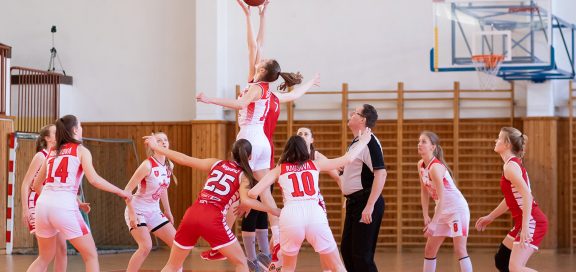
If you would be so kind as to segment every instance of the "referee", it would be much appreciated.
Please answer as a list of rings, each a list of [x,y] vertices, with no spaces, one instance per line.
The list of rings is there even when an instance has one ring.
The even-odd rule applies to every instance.
[[[346,215],[341,244],[341,251],[346,269],[350,272],[367,272],[378,271],[374,261],[375,250],[385,206],[384,200],[381,195],[385,182],[387,174],[380,142],[373,134],[372,138],[361,154],[344,167],[341,177],[341,189],[346,198]],[[364,131],[366,127],[373,128],[378,118],[377,110],[371,105],[365,104],[350,113],[348,125],[355,137],[349,148],[356,144],[359,131]]]

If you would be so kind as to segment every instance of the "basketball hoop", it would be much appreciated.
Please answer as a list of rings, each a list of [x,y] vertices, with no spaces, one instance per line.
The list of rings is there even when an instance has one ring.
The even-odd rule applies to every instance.
[[[477,71],[481,87],[486,90],[495,90],[498,77],[497,76],[504,57],[503,55],[493,54],[489,54],[487,55],[473,55],[471,59],[474,66]]]

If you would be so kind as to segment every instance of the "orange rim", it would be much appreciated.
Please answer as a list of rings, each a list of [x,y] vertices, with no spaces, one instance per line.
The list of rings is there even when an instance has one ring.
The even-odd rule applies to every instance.
[[[472,56],[472,61],[475,63],[483,63],[485,67],[489,69],[493,69],[497,67],[499,63],[503,62],[504,56],[502,55],[492,54],[494,55],[476,55]]]

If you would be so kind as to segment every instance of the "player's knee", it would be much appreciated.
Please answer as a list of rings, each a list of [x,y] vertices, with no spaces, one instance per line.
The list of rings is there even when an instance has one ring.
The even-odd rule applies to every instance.
[[[498,251],[495,255],[494,257],[495,263],[496,268],[501,272],[506,272],[510,271],[509,266],[509,262],[510,258],[511,250],[506,247],[505,245],[501,244]]]
[[[459,258],[462,258],[468,256],[467,250],[465,245],[463,246],[457,246],[454,248],[456,256]]]

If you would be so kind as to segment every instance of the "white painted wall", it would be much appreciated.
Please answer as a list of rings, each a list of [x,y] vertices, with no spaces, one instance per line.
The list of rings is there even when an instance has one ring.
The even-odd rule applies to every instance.
[[[74,77],[73,91],[68,90],[64,93],[74,102],[66,111],[75,112],[82,121],[138,121],[189,120],[195,117],[194,89],[195,65],[194,43],[195,33],[195,2],[188,0],[159,1],[155,0],[90,1],[82,0],[28,0],[24,1],[6,1],[2,5],[0,20],[0,41],[13,46],[12,65],[47,69],[51,42],[50,26],[57,25],[56,46],[67,73]]]
[[[74,110],[84,121],[139,121],[209,119],[232,118],[230,114],[224,115],[221,109],[212,105],[196,106],[193,101],[196,89],[214,96],[234,98],[234,85],[245,85],[247,72],[247,54],[244,17],[234,0],[131,0],[115,1],[57,0],[51,1],[29,0],[25,1],[9,1],[2,7],[11,10],[0,15],[0,24],[8,27],[0,28],[0,41],[14,46],[12,65],[47,67],[50,45],[50,25],[58,25],[57,46],[66,69],[74,78],[75,82],[72,100],[76,101]],[[432,0],[274,0],[270,6],[264,56],[277,59],[281,64],[284,71],[301,71],[308,79],[316,72],[321,72],[322,86],[317,90],[340,90],[342,82],[348,82],[352,90],[395,89],[397,82],[402,81],[407,89],[451,89],[454,81],[460,81],[463,89],[478,88],[476,73],[433,73],[429,71],[429,51],[432,46]],[[337,96],[322,101],[312,98],[296,102],[298,119],[316,119],[328,116],[339,118],[339,100]],[[572,0],[553,0],[556,13],[566,20],[576,22],[576,2]],[[415,110],[407,113],[409,118],[432,117],[451,117],[451,111],[448,104],[444,109]],[[480,117],[490,113],[506,115],[506,110],[494,105],[485,105],[465,112],[468,117]],[[517,106],[521,116],[526,110],[525,86],[517,85]],[[556,107],[562,103],[562,87],[554,87]],[[396,118],[392,112],[385,117]]]

